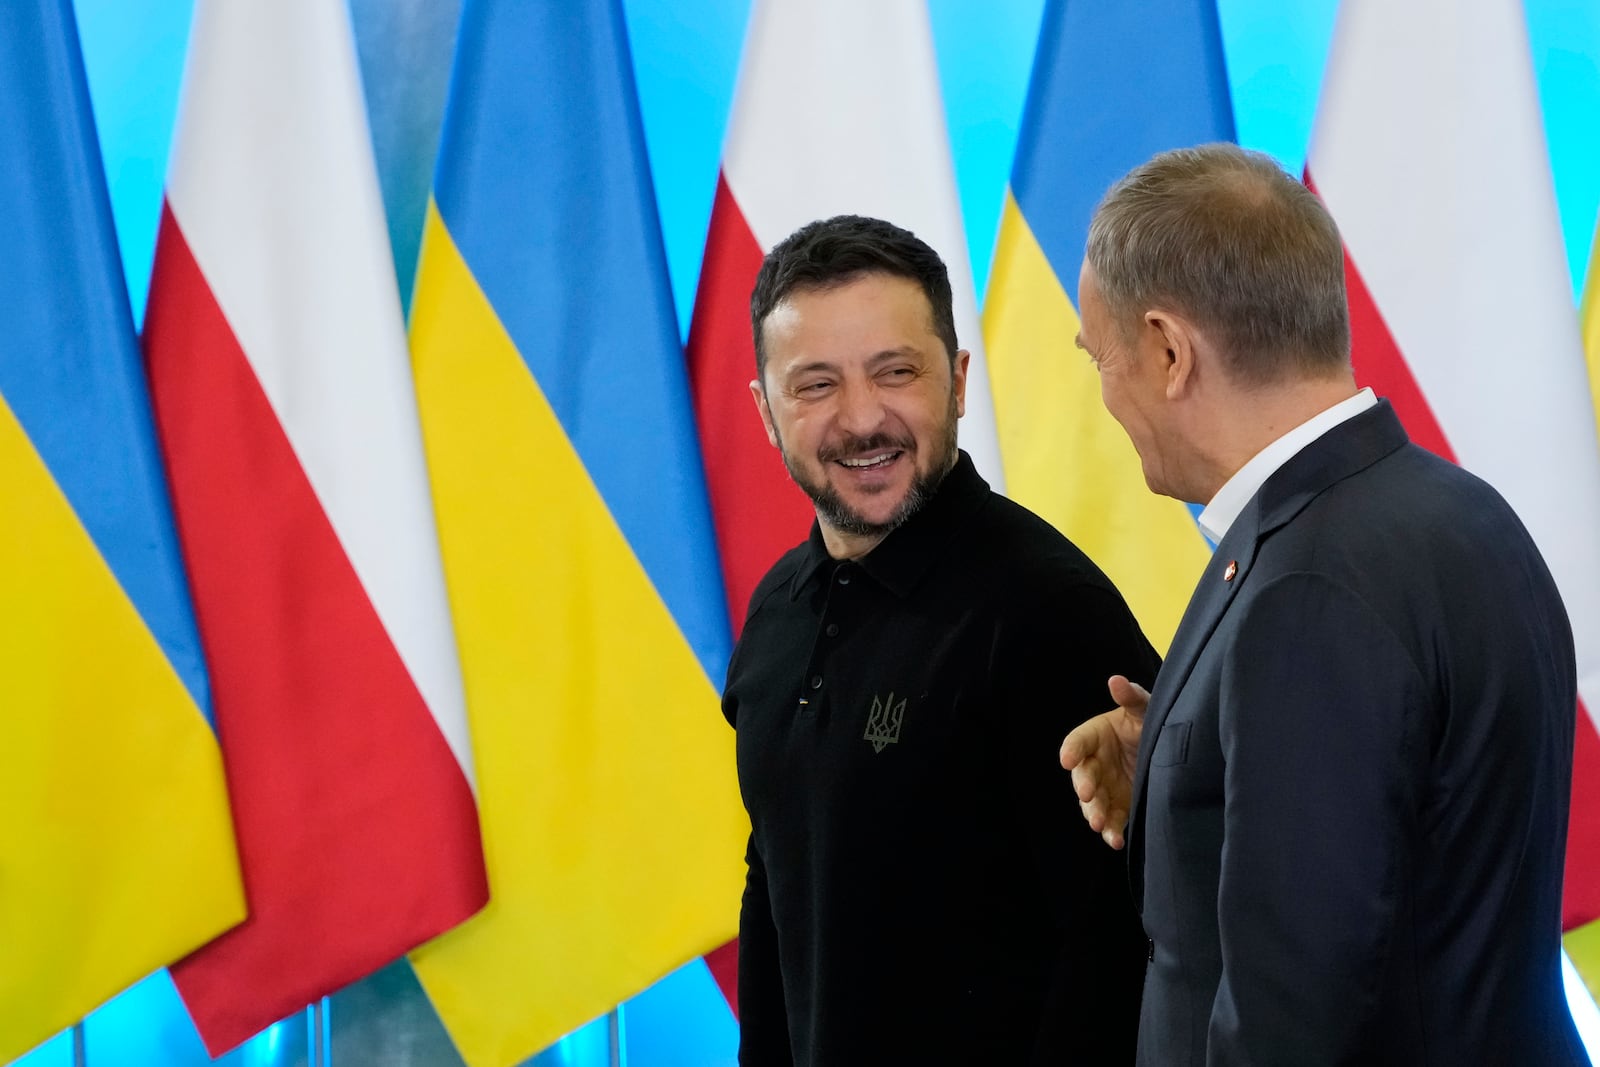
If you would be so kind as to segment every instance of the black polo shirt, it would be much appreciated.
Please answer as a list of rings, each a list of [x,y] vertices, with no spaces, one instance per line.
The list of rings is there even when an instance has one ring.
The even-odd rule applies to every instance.
[[[737,731],[738,778],[752,824],[740,933],[741,1063],[760,1065],[1131,1063],[1145,950],[1121,858],[1085,826],[1057,750],[1069,729],[1109,706],[1105,679],[1117,672],[1149,685],[1159,662],[1118,593],[1094,564],[1046,522],[989,489],[964,454],[927,505],[862,559],[839,562],[828,557],[819,529],[777,563],[756,589],[725,687],[724,712]]]

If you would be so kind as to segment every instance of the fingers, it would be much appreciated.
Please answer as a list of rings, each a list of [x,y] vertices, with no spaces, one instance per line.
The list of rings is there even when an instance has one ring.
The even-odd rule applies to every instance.
[[[1071,778],[1075,793],[1081,804],[1089,804],[1094,800],[1099,790],[1100,780],[1098,761],[1091,761],[1074,766],[1071,771]]]
[[[1090,828],[1100,834],[1105,828],[1105,817],[1099,806],[1084,800],[1080,805],[1080,810],[1083,818]]]
[[[1065,738],[1060,749],[1059,758],[1063,769],[1073,770],[1086,760],[1095,755],[1098,747],[1099,737],[1094,725],[1094,719],[1073,729]]]
[[[1112,723],[1112,712],[1091,719],[1071,731],[1064,740],[1059,753],[1061,765],[1069,771],[1082,815],[1089,827],[1114,849],[1123,848],[1129,798],[1131,768],[1124,768],[1120,759],[1122,744]],[[1110,680],[1114,695],[1120,683],[1125,689],[1123,694],[1133,700],[1148,699],[1148,693],[1122,676]],[[1143,705],[1140,701],[1136,712],[1142,715]]]
[[[1114,675],[1108,681],[1108,692],[1118,706],[1135,715],[1142,716],[1150,698],[1149,692],[1136,683],[1121,675]]]
[[[1127,813],[1125,809],[1118,807],[1107,809],[1103,798],[1096,797],[1090,800],[1080,802],[1080,809],[1084,818],[1090,829],[1099,834],[1104,842],[1112,848],[1119,850],[1124,847]]]

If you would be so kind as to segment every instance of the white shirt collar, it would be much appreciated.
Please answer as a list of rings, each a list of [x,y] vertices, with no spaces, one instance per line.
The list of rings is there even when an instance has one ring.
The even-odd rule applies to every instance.
[[[1374,406],[1377,400],[1371,388],[1364,388],[1355,395],[1331,406],[1278,438],[1254,456],[1226,482],[1202,511],[1197,520],[1203,532],[1213,544],[1220,542],[1250,499],[1255,495],[1268,478],[1304,448],[1336,426]]]

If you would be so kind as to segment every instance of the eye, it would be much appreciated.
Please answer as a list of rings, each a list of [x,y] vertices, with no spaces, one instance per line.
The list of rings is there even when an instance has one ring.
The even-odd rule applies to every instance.
[[[795,395],[802,397],[816,397],[824,395],[832,388],[833,382],[824,380],[803,383],[794,389]]]
[[[1094,368],[1098,371],[1099,367],[1099,361],[1095,354],[1084,344],[1081,333],[1074,337],[1073,342],[1073,346],[1087,357]]]
[[[878,377],[892,383],[897,383],[909,381],[915,377],[916,373],[915,368],[903,365],[890,367],[883,370]]]

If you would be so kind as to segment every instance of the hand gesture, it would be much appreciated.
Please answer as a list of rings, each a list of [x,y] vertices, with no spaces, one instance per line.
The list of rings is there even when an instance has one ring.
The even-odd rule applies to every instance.
[[[1108,690],[1118,707],[1084,722],[1068,734],[1060,749],[1060,762],[1070,773],[1085,821],[1114,849],[1122,849],[1131,801],[1132,787],[1144,715],[1150,696],[1148,691],[1119,674],[1108,679]]]

